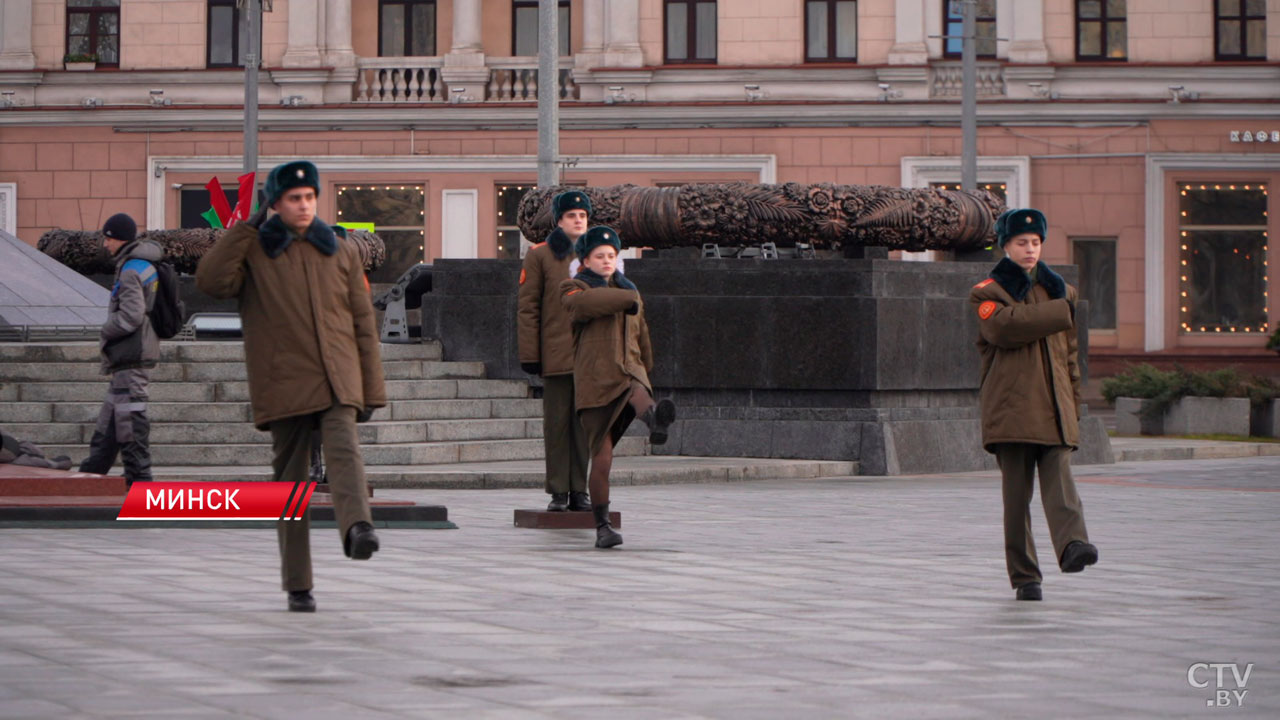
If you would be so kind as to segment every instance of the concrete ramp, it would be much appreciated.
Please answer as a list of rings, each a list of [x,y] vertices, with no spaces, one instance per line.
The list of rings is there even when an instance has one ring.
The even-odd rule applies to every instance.
[[[7,232],[0,231],[0,327],[19,327],[42,328],[46,327],[99,326],[105,322],[110,295],[109,291]]]

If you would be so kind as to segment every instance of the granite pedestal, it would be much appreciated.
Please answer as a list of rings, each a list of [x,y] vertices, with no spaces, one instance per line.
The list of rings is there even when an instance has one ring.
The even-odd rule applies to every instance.
[[[979,369],[977,320],[967,301],[970,288],[991,270],[986,264],[905,262],[877,259],[817,260],[660,259],[628,259],[624,270],[642,291],[656,362],[651,379],[659,396],[671,397],[681,409],[667,445],[652,448],[655,454],[856,460],[864,474],[932,473],[994,468],[994,458],[981,449],[978,401]],[[445,360],[483,361],[489,377],[526,378],[517,361],[516,302],[520,262],[513,260],[438,260],[433,267],[432,292],[421,299],[422,337],[441,340]],[[1113,462],[1110,445],[1100,419],[1082,419],[1082,448],[1072,458],[1077,463]],[[1076,268],[1059,268],[1071,283]]]

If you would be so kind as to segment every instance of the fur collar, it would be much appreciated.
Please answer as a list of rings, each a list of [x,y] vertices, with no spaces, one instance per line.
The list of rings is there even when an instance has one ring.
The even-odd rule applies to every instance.
[[[284,224],[279,215],[275,215],[265,222],[259,230],[260,241],[264,251],[270,258],[274,259],[284,252],[294,239],[294,234]],[[337,251],[337,239],[333,230],[317,218],[313,220],[306,233],[305,239],[326,255],[332,256]]]
[[[561,228],[558,227],[546,237],[546,243],[553,253],[557,260],[562,260],[569,255],[573,248],[573,242],[566,236]]]
[[[593,288],[601,288],[608,287],[610,281],[585,267],[583,267],[574,278],[586,283]],[[615,271],[612,276],[613,282],[620,288],[634,291],[638,291],[635,285],[620,272]]]
[[[991,278],[997,281],[1016,301],[1022,302],[1032,287],[1031,277],[1022,268],[1005,256],[995,267],[990,274]],[[1066,284],[1063,278],[1042,262],[1038,262],[1036,269],[1036,279],[1048,292],[1050,299],[1066,298]]]

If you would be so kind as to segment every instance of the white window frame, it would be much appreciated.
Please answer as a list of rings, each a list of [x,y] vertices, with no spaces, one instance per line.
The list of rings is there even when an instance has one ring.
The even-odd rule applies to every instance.
[[[1006,185],[1006,196],[1009,207],[1030,207],[1031,190],[1030,185],[1030,156],[983,156],[977,158],[977,180],[978,184],[999,183]],[[955,183],[960,181],[962,158],[954,156],[905,156],[900,161],[902,186],[913,188],[928,188],[934,183]],[[935,259],[935,251],[927,250],[920,252],[903,252],[903,259],[909,261],[931,261]]]
[[[1146,161],[1146,210],[1144,318],[1144,351],[1151,352],[1163,350],[1166,346],[1167,323],[1166,278],[1166,258],[1179,243],[1177,236],[1166,232],[1166,194],[1167,172],[1202,171],[1218,173],[1245,172],[1280,172],[1280,155],[1272,154],[1245,155],[1241,154],[1148,154]]]
[[[12,235],[17,236],[17,183],[0,183],[0,229]]]

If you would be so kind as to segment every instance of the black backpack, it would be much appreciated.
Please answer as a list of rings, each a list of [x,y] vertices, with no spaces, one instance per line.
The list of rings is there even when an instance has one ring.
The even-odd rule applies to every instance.
[[[185,314],[185,305],[179,298],[179,285],[178,276],[172,265],[166,262],[152,263],[157,273],[158,284],[153,305],[149,315],[154,330],[160,339],[170,339],[179,333],[183,326]]]

